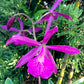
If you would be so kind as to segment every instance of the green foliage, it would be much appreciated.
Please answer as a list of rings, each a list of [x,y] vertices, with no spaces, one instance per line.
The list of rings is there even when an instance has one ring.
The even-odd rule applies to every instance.
[[[5,82],[5,84],[13,84],[12,80],[9,78],[7,78]]]
[[[48,80],[48,84],[54,84],[49,78]]]
[[[36,22],[39,18],[40,20],[40,18],[43,14],[49,10],[50,9],[44,9],[37,11],[33,16],[33,18]]]
[[[65,81],[67,81],[68,76],[71,65],[73,64],[73,66],[75,70],[73,78],[73,80],[75,80],[79,77],[77,76],[84,74],[83,68],[84,68],[84,32],[84,23],[83,21],[84,17],[82,16],[83,10],[75,7],[75,4],[70,4],[66,5],[66,7],[64,6],[65,2],[65,0],[63,0],[64,2],[59,5],[56,9],[57,12],[63,13],[68,15],[72,17],[73,21],[71,21],[61,16],[58,16],[57,21],[53,21],[53,26],[52,24],[51,29],[57,25],[59,27],[59,31],[54,35],[52,37],[48,43],[48,44],[53,45],[69,45],[73,47],[75,47],[81,50],[81,54],[75,55],[70,55],[68,61],[67,67],[65,73],[64,79],[63,80],[63,84],[65,84]],[[5,46],[6,41],[14,34],[16,34],[16,32],[14,32],[6,31],[0,28],[0,84],[4,84],[6,78],[9,77],[11,78],[14,84],[24,84],[24,82],[27,78],[27,69],[26,65],[23,66],[19,68],[15,68],[16,63],[17,63],[20,58],[21,57],[29,51],[30,49],[29,47],[25,45],[21,46],[18,46],[11,44],[9,46]],[[38,4],[38,8],[36,10],[36,6],[38,2],[38,0],[32,0],[32,2],[30,6],[28,5],[30,4],[29,0],[3,0],[3,3],[0,3],[0,26],[3,25],[4,25],[8,22],[7,21],[12,15],[20,12],[28,14],[32,19],[33,17],[34,22],[38,20],[43,14],[49,10],[50,9],[42,9]],[[50,78],[52,79],[52,82],[49,78],[49,80],[42,80],[42,84],[55,84],[59,75],[60,70],[63,62],[64,53],[62,53],[50,50],[53,56],[56,61],[58,72],[56,75],[52,75]],[[46,25],[47,22],[45,21],[42,23],[34,25],[38,27],[40,27],[39,26],[43,28],[43,31],[41,32],[36,33],[37,39],[39,41],[41,41],[43,39],[45,31]],[[24,25],[24,29],[26,29],[30,27],[32,27],[30,21],[25,18],[27,17],[21,16],[20,17],[23,21]],[[16,20],[14,25],[13,26],[19,29],[19,25],[17,20]],[[30,79],[36,80],[38,79],[33,78],[30,74]],[[30,38],[34,38],[32,36],[28,34],[29,39]]]
[[[80,79],[79,79],[76,81],[71,84],[84,84],[84,77]]]

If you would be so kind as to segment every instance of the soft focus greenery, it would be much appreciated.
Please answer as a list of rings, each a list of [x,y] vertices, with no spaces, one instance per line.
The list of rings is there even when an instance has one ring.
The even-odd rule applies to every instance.
[[[39,5],[42,4],[43,1],[41,0],[41,3],[38,4],[38,3],[40,0],[3,0],[3,2],[0,0],[0,84],[4,84],[7,77],[11,78],[14,84],[24,84],[25,80],[38,80],[39,79],[35,78],[29,74],[30,75],[28,76],[26,64],[23,66],[19,68],[15,68],[16,63],[17,63],[20,58],[21,57],[28,52],[31,48],[30,48],[26,45],[21,46],[17,46],[13,44],[11,44],[7,46],[5,44],[8,39],[14,34],[16,34],[16,32],[8,31],[1,29],[1,26],[6,24],[9,18],[13,15],[17,13],[25,13],[31,17],[32,19],[33,17],[34,22],[38,20],[45,12],[49,10],[50,9],[43,9],[43,7]],[[65,68],[65,72],[62,84],[63,84],[67,83],[68,77],[71,67],[72,65],[74,68],[74,70],[72,80],[73,82],[82,77],[84,77],[84,40],[84,24],[83,19],[84,21],[83,12],[84,12],[82,8],[83,7],[76,7],[76,1],[73,5],[73,3],[70,4],[66,1],[72,1],[70,0],[63,0],[63,1],[56,9],[58,12],[66,14],[72,17],[73,21],[71,21],[61,16],[58,16],[57,21],[53,21],[53,25],[50,27],[52,28],[56,26],[56,25],[59,27],[59,31],[55,34],[52,37],[48,43],[48,44],[53,45],[67,45],[78,48],[80,51],[81,49],[81,53],[77,55],[69,55],[69,56],[66,69]],[[62,64],[64,60],[63,59],[64,57],[64,53],[60,52],[58,52],[51,50],[51,52],[55,60],[57,65],[58,72],[55,76],[54,73],[50,78],[49,80],[42,79],[42,81],[41,79],[42,84],[48,84],[49,81],[51,81],[51,82],[50,84],[54,84],[53,83],[55,84],[58,79],[58,77],[60,73]],[[40,42],[43,38],[45,31],[46,25],[46,21],[42,22],[44,23],[36,24],[37,27],[41,26],[43,29],[44,30],[37,33],[36,34],[38,42],[39,40]],[[22,16],[20,16],[24,24],[24,29],[26,29],[32,27],[31,23],[26,17]],[[19,25],[18,20],[15,20],[15,22],[13,26],[19,29]],[[55,0],[52,0],[51,3],[48,1],[46,2],[49,2],[49,8],[52,6]],[[28,36],[29,38],[33,38],[29,33]],[[65,7],[64,4],[67,3],[67,4]],[[54,82],[52,83],[52,80]],[[29,2],[32,1],[31,3]],[[29,79],[28,78],[29,76]]]
[[[13,84],[12,80],[9,78],[7,78],[5,82],[5,84]]]

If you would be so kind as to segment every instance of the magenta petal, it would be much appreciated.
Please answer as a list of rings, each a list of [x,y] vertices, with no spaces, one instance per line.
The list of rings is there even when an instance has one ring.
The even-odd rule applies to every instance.
[[[56,8],[62,1],[63,0],[56,0],[52,7],[49,11],[49,12],[53,12]]]
[[[69,16],[68,15],[56,12],[54,12],[54,13],[57,18],[57,15],[60,15],[68,19],[72,20],[73,19]]]
[[[31,59],[27,65],[28,67],[27,73],[28,72],[35,77],[41,76],[40,75],[41,64],[37,62],[39,61],[38,60],[36,56],[35,58]]]
[[[50,45],[46,46],[46,47],[53,50],[60,51],[65,53],[70,54],[72,55],[81,53],[81,51],[77,49],[70,46],[64,45]]]
[[[19,43],[15,42],[12,38],[12,37],[8,39],[6,43],[6,46],[12,43],[16,45],[22,45]]]
[[[12,43],[16,45],[23,45],[20,43],[16,42],[13,38],[14,36],[18,36],[18,34],[13,35],[10,39],[9,37],[8,41],[7,39],[6,46]]]
[[[37,56],[44,54],[43,51],[44,53],[44,47],[41,47],[38,55]]]
[[[9,31],[14,31],[18,32],[21,31],[13,27],[10,28]],[[7,25],[4,25],[0,27],[6,30],[8,30],[7,28]]]
[[[41,44],[40,43],[34,40],[24,36],[14,35],[13,34],[12,38],[14,41],[22,45],[23,44],[29,45],[33,45],[37,46]]]
[[[7,30],[9,29],[7,29],[7,25],[4,25],[0,27],[4,29]]]
[[[56,74],[57,73],[57,69],[56,64],[54,60],[52,55],[48,49],[46,47],[46,58],[52,61],[52,62],[54,66],[54,71],[52,71]]]
[[[18,32],[21,31],[17,29],[13,27],[12,27],[8,30],[10,31],[14,31]]]
[[[40,27],[35,27],[35,32],[38,32],[43,29]],[[31,32],[33,32],[33,29],[31,28],[27,29]]]
[[[53,28],[54,29],[49,30],[46,32],[42,42],[42,44],[46,44],[53,34],[58,31],[58,27],[57,26]]]
[[[13,16],[8,20],[7,25],[7,29],[10,29],[12,26],[16,18],[14,17],[16,16]]]
[[[12,37],[8,39],[6,43],[6,46],[14,42],[12,39]]]
[[[49,18],[46,29],[46,32],[49,30],[53,20],[53,16],[51,15]]]
[[[21,30],[23,30],[23,24],[22,20],[18,17],[18,19]]]
[[[15,45],[20,45],[18,46],[24,45],[20,42],[17,42],[16,39],[15,41],[13,37],[16,37],[20,35],[18,34],[13,35],[10,39],[9,37],[8,41],[7,39],[6,46],[12,43]],[[31,45],[27,45],[31,48],[33,47]]]
[[[55,21],[57,20],[58,14],[55,13],[57,12],[53,12],[53,16]]]
[[[33,58],[38,52],[40,48],[41,47],[37,47],[33,49],[28,52],[28,53],[21,57],[16,66],[16,68],[21,66],[27,63],[28,61],[29,63],[29,60]]]
[[[50,15],[51,17],[50,12],[48,12],[45,14],[36,22],[33,24],[41,23],[46,20],[46,22],[47,20],[48,22]]]
[[[44,79],[47,79],[52,75],[53,71],[53,67],[54,67],[51,61],[49,60],[44,56],[44,62],[39,62],[38,57],[36,57],[30,60],[28,64],[27,63],[28,68],[28,72],[35,77],[38,77],[39,76]]]

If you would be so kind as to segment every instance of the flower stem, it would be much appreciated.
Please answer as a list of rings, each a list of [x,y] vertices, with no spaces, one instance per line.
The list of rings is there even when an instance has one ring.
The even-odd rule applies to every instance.
[[[41,84],[41,79],[39,75],[38,80],[38,84]]]
[[[66,66],[68,60],[69,54],[65,54],[64,58],[64,62],[63,62],[61,70],[60,75],[58,79],[57,84],[61,84],[63,79]]]
[[[24,33],[24,31],[29,33],[29,34],[33,35],[33,33],[28,30],[22,30]]]
[[[32,24],[33,23],[32,19],[27,15],[23,13],[18,13],[13,16],[23,15],[26,16],[30,21],[31,19]]]
[[[33,28],[33,32],[34,40],[36,40],[35,28],[34,24],[32,24]]]
[[[73,76],[73,70],[74,72],[73,66],[72,64],[70,72],[69,71],[68,82],[67,84],[72,84],[72,80],[71,80]]]
[[[23,15],[25,16],[30,20],[31,20],[33,28],[33,32],[34,40],[36,40],[35,29],[33,21],[29,16],[23,13],[18,13],[13,16]]]

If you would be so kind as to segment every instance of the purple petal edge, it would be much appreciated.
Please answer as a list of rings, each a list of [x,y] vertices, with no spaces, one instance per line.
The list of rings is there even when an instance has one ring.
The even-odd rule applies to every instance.
[[[21,57],[16,66],[16,68],[17,68],[27,63],[28,61],[29,63],[29,60],[33,58],[38,52],[40,48],[41,47],[36,47],[32,49],[31,49],[28,53]]]
[[[49,30],[51,25],[52,25],[53,18],[52,14],[49,18],[46,29],[46,32],[45,33]]]
[[[53,12],[62,1],[63,0],[56,0],[52,7],[49,11],[49,12]]]
[[[22,20],[18,17],[19,25],[20,25],[20,29],[23,30],[23,24]]]
[[[58,27],[57,26],[53,28],[54,29],[49,30],[46,32],[42,42],[42,44],[47,44],[48,41],[54,33],[58,31]]]
[[[65,53],[70,54],[72,55],[81,53],[81,51],[79,49],[71,47],[72,46],[62,45],[47,45],[46,47],[53,50],[60,51]]]
[[[55,16],[60,15],[68,19],[73,20],[71,17],[65,14],[60,13],[56,12],[54,12]]]
[[[54,71],[53,71],[56,75],[57,71],[57,67],[53,57],[49,50],[46,48],[46,57],[50,60],[51,60],[54,66]]]
[[[43,29],[40,27],[35,27],[35,32],[38,32]],[[29,28],[28,31],[33,32],[33,28]]]
[[[34,24],[41,23],[46,20],[47,21],[48,21],[50,16],[50,12],[48,12],[44,14],[39,20],[34,23]]]
[[[14,16],[10,17],[7,23],[7,29],[9,30],[12,26],[16,18],[17,17]]]
[[[8,30],[7,27],[7,25],[2,25],[1,28],[5,29],[3,30]]]
[[[7,25],[4,25],[0,27],[6,30],[11,31],[15,31],[18,32],[21,31],[17,29],[13,27],[12,27],[8,30],[7,27]]]
[[[28,45],[35,45],[36,46],[41,45],[40,42],[38,42],[34,40],[24,36],[14,35],[13,34],[12,38],[15,42],[20,43],[22,46],[22,44],[25,45],[23,44]]]

